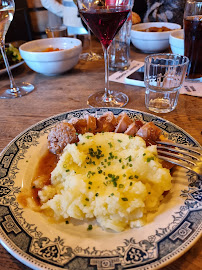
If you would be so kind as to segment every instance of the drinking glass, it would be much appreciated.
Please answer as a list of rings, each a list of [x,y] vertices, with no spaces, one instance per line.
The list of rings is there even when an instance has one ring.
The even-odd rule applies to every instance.
[[[132,0],[108,0],[104,1],[90,0],[77,0],[79,10],[81,17],[95,35],[100,41],[104,52],[105,68],[105,90],[100,92],[95,93],[88,98],[88,104],[92,107],[121,107],[128,103],[128,97],[124,93],[110,90],[109,87],[109,55],[108,53],[109,47],[113,39],[124,23],[127,19],[131,9]]]
[[[87,61],[95,61],[99,60],[103,58],[103,56],[94,52],[93,53],[92,44],[91,34],[89,26],[87,26],[88,30],[88,34],[89,46],[89,50],[91,51],[84,53],[83,52],[80,56],[80,59]]]
[[[154,112],[159,113],[166,113],[170,112],[175,109],[178,101],[179,91],[184,81],[189,61],[188,57],[175,54],[170,54],[162,53],[160,54],[154,54],[150,55],[145,58],[144,79],[146,89],[145,94],[145,104],[148,109]]]
[[[13,0],[1,0],[0,3],[0,48],[5,64],[8,74],[10,82],[10,85],[8,86],[1,87],[1,91],[4,92],[0,94],[0,98],[15,98],[23,96],[33,91],[34,87],[32,84],[24,82],[20,85],[16,85],[11,72],[6,54],[5,47],[5,36],[12,20],[13,18],[14,13],[15,9],[15,4]]]
[[[66,37],[68,36],[67,31],[67,27],[64,25],[58,25],[56,26],[51,26],[50,28],[50,26],[45,29],[46,34],[48,38],[62,37]]]
[[[185,50],[184,55],[186,55],[189,59],[190,60],[187,74],[187,78],[190,79],[194,79],[202,77],[202,51],[201,53],[202,47],[202,0],[187,0],[185,7],[184,16],[184,44]]]

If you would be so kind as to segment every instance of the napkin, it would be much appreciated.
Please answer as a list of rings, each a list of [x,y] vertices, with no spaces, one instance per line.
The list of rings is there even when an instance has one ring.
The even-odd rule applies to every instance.
[[[127,77],[134,72],[143,66],[144,66],[144,62],[136,61],[135,60],[131,62],[130,67],[126,70],[122,71],[118,71],[110,76],[109,77],[109,81],[113,81],[115,82],[127,84],[131,84],[134,85],[134,83],[133,82],[129,82],[126,80],[126,76]]]
[[[144,62],[133,60],[130,65],[130,66],[127,70],[121,71],[116,72],[109,77],[109,81],[112,81],[125,84],[136,85],[140,86],[145,87],[144,82],[136,81],[132,80],[128,80],[127,77],[134,72],[144,66]],[[187,81],[186,79],[183,84],[183,85],[180,90],[180,94],[192,95],[193,96],[202,97],[202,78],[196,81],[192,80]]]
[[[187,81],[186,79],[183,85],[180,90],[180,94],[185,94],[195,96],[202,97],[202,81],[200,78],[200,81]]]

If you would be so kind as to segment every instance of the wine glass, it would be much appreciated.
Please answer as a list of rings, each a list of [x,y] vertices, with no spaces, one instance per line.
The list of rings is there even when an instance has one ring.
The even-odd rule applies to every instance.
[[[6,54],[5,47],[5,36],[12,20],[13,18],[14,13],[15,9],[15,2],[12,0],[1,0],[0,3],[0,48],[5,64],[8,74],[10,82],[10,86],[6,86],[2,87],[1,88],[0,98],[15,98],[23,96],[33,91],[34,87],[32,84],[24,82],[20,85],[16,85],[11,72]]]
[[[127,104],[128,100],[128,96],[121,92],[114,91],[109,89],[109,56],[108,52],[111,42],[126,20],[131,10],[132,0],[77,0],[79,11],[82,18],[91,30],[100,41],[104,52],[105,68],[105,90],[100,92],[95,93],[88,98],[88,104],[92,107],[121,107]]]

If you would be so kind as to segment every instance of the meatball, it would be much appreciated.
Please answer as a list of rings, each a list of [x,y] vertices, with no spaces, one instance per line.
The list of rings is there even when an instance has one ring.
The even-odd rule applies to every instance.
[[[60,154],[63,150],[67,144],[77,142],[78,138],[77,137],[76,130],[73,125],[67,122],[63,122],[59,123],[52,128],[48,136],[48,147],[49,151],[55,154]]]

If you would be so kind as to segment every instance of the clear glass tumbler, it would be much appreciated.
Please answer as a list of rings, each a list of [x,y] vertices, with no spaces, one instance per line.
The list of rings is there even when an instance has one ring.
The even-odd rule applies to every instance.
[[[46,34],[48,38],[62,37],[66,37],[68,36],[67,31],[67,27],[64,25],[59,25],[57,26],[47,27],[45,31],[46,31]]]
[[[112,42],[109,49],[109,69],[113,71],[124,70],[128,69],[130,65],[130,45],[131,35],[131,31],[132,21],[130,16],[129,18],[124,24],[115,37]]]
[[[145,97],[145,103],[147,108],[152,111],[158,113],[166,113],[170,112],[175,109],[178,101],[179,91],[183,83],[185,78],[189,60],[186,56],[177,55],[173,54],[168,54],[156,54],[150,55],[145,58],[144,80],[146,88]]]

